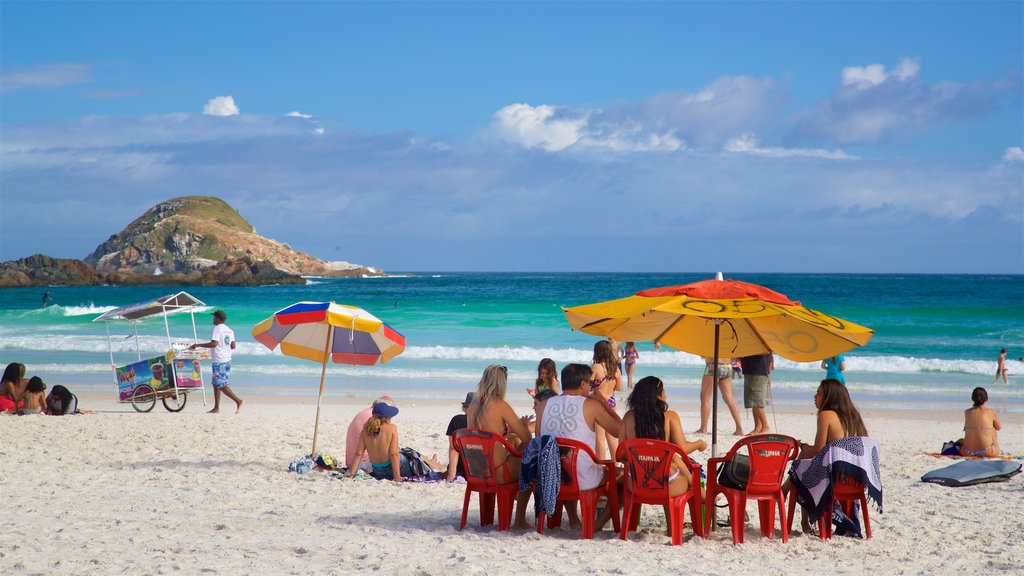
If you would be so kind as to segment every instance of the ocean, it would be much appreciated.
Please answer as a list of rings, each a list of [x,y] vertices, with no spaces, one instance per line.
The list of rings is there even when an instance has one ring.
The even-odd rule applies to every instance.
[[[474,387],[484,367],[495,362],[509,367],[511,398],[526,401],[525,389],[533,384],[539,359],[549,356],[560,366],[570,362],[589,363],[595,337],[570,330],[560,308],[623,297],[645,288],[681,284],[706,279],[714,274],[480,273],[415,273],[376,278],[310,278],[306,286],[222,287],[51,287],[56,303],[42,310],[43,288],[0,290],[0,363],[21,362],[49,383],[63,383],[74,390],[116,393],[104,323],[91,321],[105,311],[184,289],[208,305],[194,316],[200,342],[209,339],[212,309],[224,309],[238,340],[232,375],[234,389],[241,394],[316,395],[320,365],[268,351],[249,335],[253,326],[279,309],[300,300],[330,300],[366,308],[407,337],[407,351],[384,366],[363,367],[328,365],[326,395],[372,398],[386,392],[396,397],[458,399]],[[1024,413],[1024,345],[1024,276],[825,274],[725,274],[729,278],[761,284],[817,310],[872,328],[877,332],[868,345],[847,353],[847,383],[858,406],[920,409],[967,408],[972,387],[986,386],[996,409]],[[656,352],[650,343],[640,343],[636,378],[652,374],[666,381],[670,399],[696,403],[703,363],[697,356],[664,348]],[[817,363],[796,363],[777,357],[772,390],[775,405],[808,405],[824,372]],[[151,318],[137,324],[142,358],[157,356],[168,349],[163,320]],[[109,342],[117,366],[138,359],[131,324],[112,322]],[[187,313],[168,319],[173,342],[192,341],[192,321]],[[1009,348],[1010,386],[992,385],[998,350]],[[741,399],[742,383],[735,382],[734,393]]]

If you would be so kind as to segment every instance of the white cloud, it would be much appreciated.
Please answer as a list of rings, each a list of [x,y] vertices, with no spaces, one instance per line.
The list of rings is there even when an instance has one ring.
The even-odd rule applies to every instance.
[[[489,135],[530,148],[537,148],[553,152],[567,149],[624,152],[678,151],[700,148],[718,149],[732,136],[738,133],[768,129],[774,121],[774,116],[785,100],[771,78],[722,77],[693,92],[663,92],[637,102],[619,102],[604,108],[577,108],[549,105],[511,104],[494,113]]]
[[[71,85],[91,82],[93,78],[93,66],[88,64],[72,63],[57,63],[26,67],[17,67],[4,71],[0,76],[0,93],[4,94],[31,89],[56,89]]]
[[[858,157],[847,154],[841,150],[830,151],[823,149],[800,148],[764,147],[759,146],[756,138],[753,134],[747,133],[728,141],[722,149],[728,152],[742,153],[774,158],[808,157],[838,160],[858,160]]]
[[[920,66],[917,58],[903,60],[890,72],[878,65],[847,68],[843,70],[843,84],[830,96],[815,106],[798,111],[787,120],[791,128],[789,138],[799,141],[831,141],[841,145],[878,143],[894,137],[911,138],[917,131],[955,122],[963,122],[995,114],[1000,108],[1013,106],[1021,93],[1021,80],[1018,73],[1008,69],[1000,78],[964,83],[941,81],[930,84],[919,79]]]
[[[219,116],[231,116],[238,115],[240,112],[232,96],[218,96],[210,99],[204,107],[203,112],[204,115]]]
[[[298,111],[291,111],[284,115],[287,117],[292,117],[306,119],[311,119],[313,116],[309,114],[305,114]]]
[[[839,255],[852,270],[988,271],[1021,260],[1022,246],[990,239],[1021,228],[1021,172],[993,157],[992,166],[979,168],[973,161],[867,158],[857,162],[809,161],[796,155],[839,156],[832,150],[774,148],[759,143],[753,133],[776,146],[777,138],[741,129],[719,143],[712,154],[670,153],[608,161],[609,154],[533,153],[484,139],[444,144],[407,134],[363,134],[334,128],[322,137],[313,136],[314,121],[248,114],[241,123],[192,113],[141,117],[103,116],[6,125],[2,143],[4,197],[0,260],[41,252],[79,257],[154,204],[189,191],[217,191],[265,234],[326,259],[344,259],[403,270],[415,264],[442,269],[533,269],[551,266],[590,271],[615,260],[653,269],[657,266],[712,267],[715,260],[729,260],[735,269],[753,269],[766,258],[785,253],[780,268],[804,272]],[[612,142],[610,126],[619,127],[622,142],[665,146],[645,140],[659,127],[631,108],[628,113],[592,112],[571,150],[593,137]],[[604,219],[600,227],[560,226],[552,214],[577,214],[582,206],[611,206],[630,217]],[[680,261],[677,246],[698,242],[719,230],[758,226],[759,243],[731,236]],[[57,218],[46,221],[21,217],[44,210],[76,213],[82,224],[69,232]],[[934,257],[934,243],[953,243],[957,256]],[[557,110],[539,124],[559,118],[572,119],[571,110]],[[587,250],[597,242],[614,252]],[[325,247],[341,245],[344,251],[325,254]],[[374,244],[359,241],[369,236],[382,239]]]
[[[542,148],[549,151],[561,150],[577,142],[581,136],[581,130],[586,124],[586,116],[579,116],[575,118],[559,117],[554,106],[547,105],[533,106],[523,103],[507,105],[493,115],[493,129],[500,138],[516,142],[527,148]]]
[[[1024,150],[1020,147],[1008,147],[1005,152],[1002,160],[1009,162],[1024,162]]]
[[[920,69],[919,60],[915,58],[903,58],[892,71],[887,72],[883,64],[871,64],[863,67],[853,66],[844,68],[841,74],[843,86],[852,86],[858,89],[868,89],[879,85],[891,78],[904,81],[914,78],[918,75]]]

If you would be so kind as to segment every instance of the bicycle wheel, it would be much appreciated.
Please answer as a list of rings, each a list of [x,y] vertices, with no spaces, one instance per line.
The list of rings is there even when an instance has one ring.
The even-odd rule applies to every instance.
[[[163,397],[162,402],[166,410],[170,412],[180,412],[186,405],[187,396],[185,392],[179,391],[176,393],[172,390],[169,395]]]
[[[136,387],[131,398],[132,405],[135,410],[139,412],[144,413],[151,411],[154,407],[156,402],[156,394],[153,388],[148,385],[141,385]]]

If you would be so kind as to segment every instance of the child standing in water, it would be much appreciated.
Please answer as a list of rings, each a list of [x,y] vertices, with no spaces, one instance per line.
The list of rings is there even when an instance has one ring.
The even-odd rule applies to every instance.
[[[45,396],[46,384],[37,376],[33,376],[29,381],[23,399],[23,404],[21,408],[21,414],[27,415],[32,414],[45,414]]]
[[[639,357],[639,353],[634,341],[626,342],[624,358],[628,384],[628,389],[632,390],[633,386],[633,378],[636,362]]]

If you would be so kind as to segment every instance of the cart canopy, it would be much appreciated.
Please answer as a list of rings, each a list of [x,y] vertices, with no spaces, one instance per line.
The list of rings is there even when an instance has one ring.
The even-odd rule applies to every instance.
[[[205,304],[186,292],[182,291],[178,293],[144,301],[107,312],[97,317],[92,321],[127,320],[136,320],[155,315],[169,315],[190,310],[197,306],[205,306]]]

